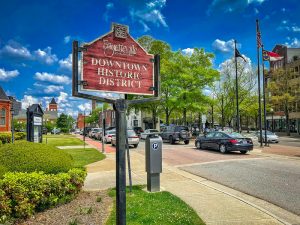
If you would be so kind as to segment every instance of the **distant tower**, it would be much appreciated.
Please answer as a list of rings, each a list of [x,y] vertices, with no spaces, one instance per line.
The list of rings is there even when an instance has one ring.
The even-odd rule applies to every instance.
[[[54,98],[52,98],[51,102],[49,104],[49,111],[57,111],[57,104]]]

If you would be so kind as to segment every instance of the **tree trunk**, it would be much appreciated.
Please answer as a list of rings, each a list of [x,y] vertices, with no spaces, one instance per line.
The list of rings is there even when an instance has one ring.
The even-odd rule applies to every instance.
[[[183,110],[183,125],[186,125],[186,115],[187,111],[185,107]]]
[[[290,130],[289,115],[288,104],[285,105],[285,110],[286,124],[286,130],[287,136],[290,136]]]
[[[152,112],[152,117],[153,125],[153,129],[156,129],[156,110],[153,109]]]
[[[246,124],[247,128],[247,133],[249,133],[249,115],[248,117],[247,115],[246,120],[247,126]]]
[[[166,121],[166,125],[169,125],[169,109],[167,106],[165,110]]]

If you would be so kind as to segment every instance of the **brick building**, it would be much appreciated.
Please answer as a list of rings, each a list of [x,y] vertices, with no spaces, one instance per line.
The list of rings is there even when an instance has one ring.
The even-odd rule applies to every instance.
[[[11,131],[11,108],[12,104],[10,100],[0,85],[0,132],[7,132]]]
[[[289,116],[289,128],[290,132],[294,132],[300,134],[300,48],[292,48],[282,45],[276,45],[272,51],[284,57],[282,60],[275,61],[270,63],[270,71],[268,77],[269,81],[278,82],[284,82],[280,77],[279,79],[274,76],[272,76],[272,72],[281,69],[285,72],[285,76],[287,76],[288,82],[288,93],[294,98],[289,104],[288,112]],[[267,127],[271,128],[275,131],[286,131],[286,120],[285,115],[284,108],[283,104],[278,103],[274,103],[272,106],[272,111],[267,117]],[[277,95],[275,90],[270,89],[269,96]]]

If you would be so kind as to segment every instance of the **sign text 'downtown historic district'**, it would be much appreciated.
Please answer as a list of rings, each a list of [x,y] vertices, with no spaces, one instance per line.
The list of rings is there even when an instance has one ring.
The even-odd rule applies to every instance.
[[[153,95],[154,93],[153,89],[154,83],[153,55],[147,53],[142,48],[129,34],[126,34],[126,38],[116,38],[114,31],[112,31],[96,40],[83,46],[87,50],[83,51],[82,62],[83,64],[82,79],[85,83],[82,90],[100,91],[121,93],[132,94]]]

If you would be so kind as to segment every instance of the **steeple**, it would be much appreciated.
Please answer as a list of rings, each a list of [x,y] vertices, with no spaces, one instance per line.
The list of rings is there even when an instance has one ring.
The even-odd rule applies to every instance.
[[[49,104],[49,111],[57,111],[57,104],[54,98],[52,98],[51,102]]]

